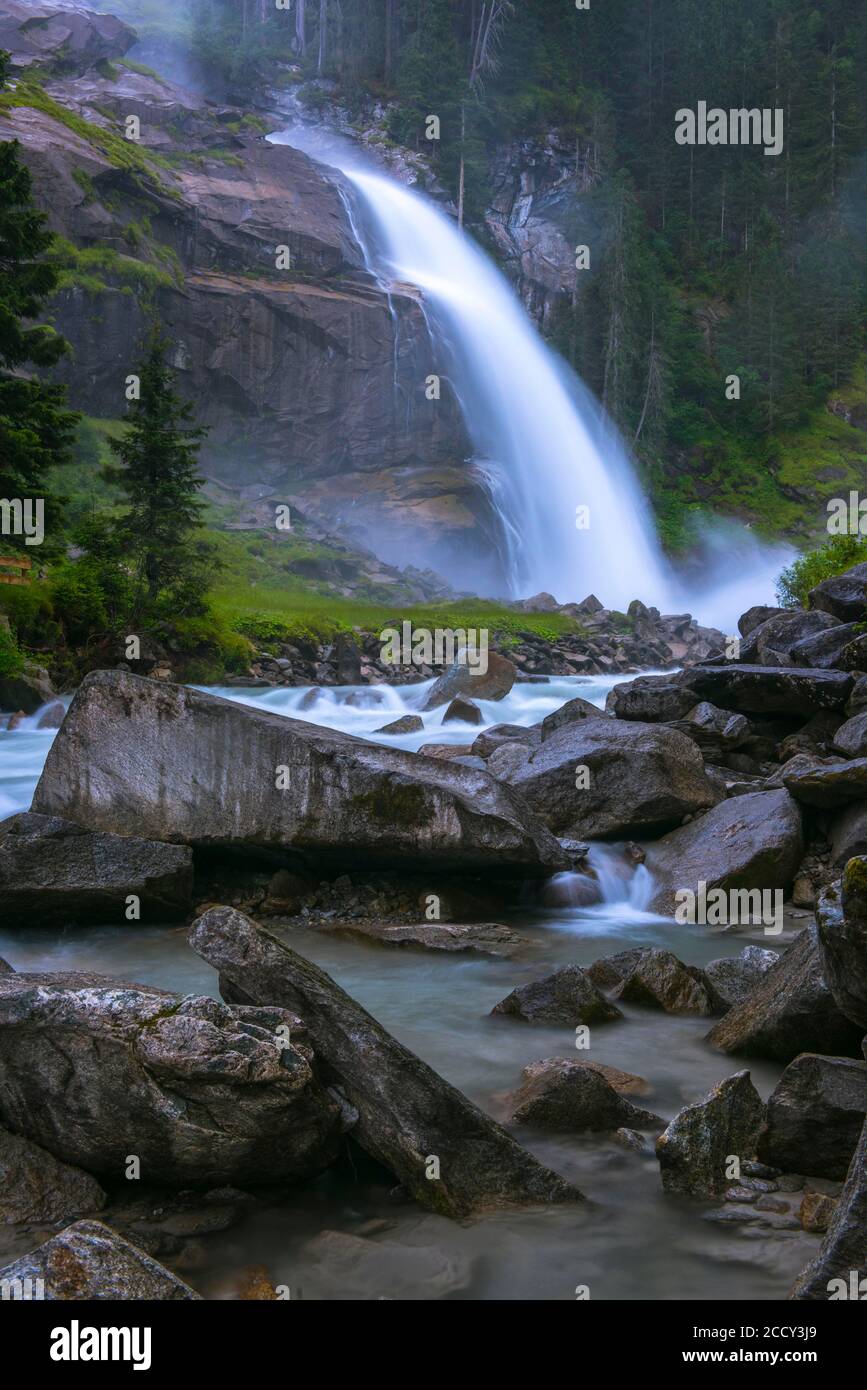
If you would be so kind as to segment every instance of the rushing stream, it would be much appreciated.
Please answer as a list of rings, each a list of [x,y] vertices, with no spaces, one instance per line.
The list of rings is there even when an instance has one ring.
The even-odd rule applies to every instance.
[[[393,1199],[379,1177],[335,1171],[290,1195],[279,1207],[262,1207],[223,1235],[208,1238],[206,1264],[183,1275],[204,1292],[218,1296],[231,1270],[260,1263],[297,1298],[363,1298],[572,1299],[577,1285],[589,1285],[593,1299],[781,1299],[817,1244],[801,1231],[773,1231],[753,1226],[724,1227],[705,1218],[712,1205],[663,1196],[655,1157],[627,1151],[599,1135],[566,1137],[524,1132],[520,1136],[539,1157],[575,1181],[591,1200],[582,1207],[500,1214],[459,1225]],[[490,1112],[504,1119],[503,1096],[517,1085],[522,1067],[543,1057],[576,1054],[570,1029],[530,1026],[490,1015],[490,1009],[516,985],[566,963],[588,964],[598,957],[634,945],[663,945],[692,964],[741,950],[748,936],[682,927],[647,913],[645,870],[623,882],[615,855],[602,849],[595,860],[607,901],[594,908],[555,906],[529,911],[517,902],[508,919],[530,942],[514,961],[389,949],[309,931],[286,930],[292,945],[324,967],[397,1037]],[[126,927],[0,931],[0,953],[18,970],[90,970],[190,993],[218,993],[215,973],[186,945],[185,928]],[[703,1043],[708,1021],[625,1006],[626,1019],[593,1029],[591,1059],[638,1073],[653,1085],[652,1094],[635,1102],[667,1118],[740,1066]],[[370,737],[382,724],[419,706],[427,687],[324,689],[313,704],[302,689],[220,690],[228,698]],[[537,685],[519,685],[498,704],[479,701],[486,723],[535,723],[577,693],[602,705],[612,680],[564,678]],[[0,734],[0,807],[5,815],[27,806],[54,734],[35,731],[33,718],[15,732]],[[383,741],[413,748],[426,741],[469,741],[478,731],[455,725],[439,730],[436,711],[423,734]],[[366,1238],[364,1259],[350,1251],[328,1256],[324,1229]],[[752,1062],[754,1083],[767,1095],[780,1072],[774,1065]]]

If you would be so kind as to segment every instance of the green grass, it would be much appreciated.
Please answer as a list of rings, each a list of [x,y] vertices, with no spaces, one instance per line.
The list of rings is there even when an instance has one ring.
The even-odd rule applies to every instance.
[[[149,262],[130,256],[126,256],[110,248],[92,248],[81,250],[65,238],[57,235],[48,257],[60,270],[59,290],[77,286],[97,295],[117,286],[130,293],[140,294],[158,289],[171,287],[174,278],[168,272]]]

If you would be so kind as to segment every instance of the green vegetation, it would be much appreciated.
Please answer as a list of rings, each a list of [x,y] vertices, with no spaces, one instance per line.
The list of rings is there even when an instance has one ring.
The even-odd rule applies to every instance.
[[[778,599],[782,606],[806,606],[809,591],[824,580],[843,573],[855,565],[867,562],[867,539],[857,535],[833,536],[822,546],[801,555],[781,574],[777,587]]]
[[[0,678],[14,677],[20,674],[24,665],[22,656],[15,638],[7,627],[0,622]]]
[[[138,294],[172,286],[174,281],[172,275],[152,263],[119,253],[111,248],[90,248],[83,250],[59,235],[54,241],[48,257],[59,269],[57,286],[58,291],[75,285],[97,295],[119,285],[125,292]]]

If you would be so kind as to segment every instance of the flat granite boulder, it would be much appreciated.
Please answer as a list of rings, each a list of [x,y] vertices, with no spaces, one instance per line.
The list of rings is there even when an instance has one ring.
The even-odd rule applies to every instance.
[[[294,1042],[298,1019],[280,1009],[232,1008],[208,997],[184,996],[100,976],[75,973],[36,974],[0,973],[0,1121],[63,1161],[110,1180],[123,1180],[129,1154],[137,1155],[143,1182],[195,1187],[296,1181],[315,1175],[334,1160],[344,1127],[341,1108],[312,1074],[309,1047]]]
[[[804,855],[801,813],[788,791],[782,790],[750,793],[724,800],[702,817],[666,835],[648,849],[647,864],[656,884],[652,906],[657,911],[671,916],[676,909],[678,892],[688,890],[697,895],[699,884],[727,890],[788,890]]]
[[[514,1017],[526,1022],[544,1024],[557,1024],[572,1027],[582,1024],[609,1022],[622,1017],[621,1011],[604,996],[581,967],[573,965],[561,967],[542,979],[518,986],[492,1009],[491,1013]]]
[[[689,686],[701,698],[723,708],[748,714],[780,714],[809,716],[820,709],[843,709],[853,685],[853,675],[842,671],[811,668],[769,667],[746,664],[731,664],[723,666],[693,666],[688,673]]]
[[[528,941],[506,925],[495,923],[471,923],[467,924],[445,923],[395,924],[372,922],[337,921],[325,923],[315,929],[326,934],[348,935],[383,945],[415,948],[450,953],[475,953],[496,956],[510,956]]]
[[[5,923],[41,925],[79,921],[125,923],[128,895],[138,897],[142,921],[156,922],[187,915],[190,908],[193,882],[193,860],[191,848],[101,832],[93,832],[63,819],[24,812],[0,823],[0,896]]]
[[[151,1257],[101,1222],[84,1220],[75,1223],[31,1252],[0,1269],[0,1284],[11,1289],[11,1299],[57,1301],[163,1301],[198,1300],[200,1295]]]
[[[670,952],[659,949],[648,949],[641,954],[634,967],[614,991],[614,997],[623,1002],[659,1008],[668,1013],[709,1017],[724,1012],[726,1008],[705,972],[697,967],[687,966]]]
[[[553,831],[562,836],[600,838],[653,832],[679,824],[685,816],[712,806],[719,797],[706,775],[700,749],[682,733],[665,727],[598,716],[567,723],[548,736],[509,777],[509,782]]]
[[[101,671],[84,678],[50,751],[32,805],[36,812],[64,817],[86,827],[201,847],[235,849],[261,853],[294,850],[349,863],[428,866],[455,873],[481,868],[532,876],[568,866],[564,854],[543,824],[510,789],[484,773],[255,709],[182,686],[158,682],[119,671]]]

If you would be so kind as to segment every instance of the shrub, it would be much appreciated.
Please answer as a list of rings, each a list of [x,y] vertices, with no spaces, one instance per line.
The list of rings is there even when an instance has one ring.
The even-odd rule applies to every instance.
[[[867,539],[854,535],[831,537],[824,545],[801,555],[782,572],[777,582],[777,598],[783,607],[806,606],[809,591],[824,580],[843,573],[857,564],[867,562]]]

